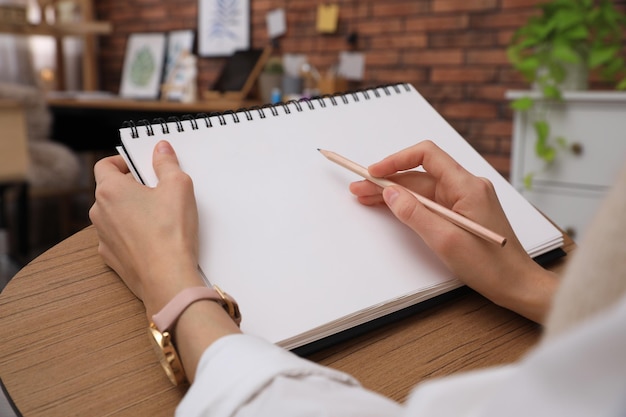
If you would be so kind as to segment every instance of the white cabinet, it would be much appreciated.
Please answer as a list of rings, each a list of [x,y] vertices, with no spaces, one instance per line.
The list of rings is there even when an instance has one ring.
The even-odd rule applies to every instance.
[[[551,136],[563,136],[568,142],[569,150],[560,150],[555,161],[548,166],[535,155],[535,134],[531,112],[514,112],[511,182],[526,198],[576,240],[582,238],[588,224],[604,196],[612,184],[619,170],[626,162],[626,92],[608,92],[587,91],[582,92],[566,92],[562,103],[539,103],[546,106]],[[506,98],[513,100],[527,95],[539,97],[536,92],[509,91]],[[532,189],[524,188],[523,177],[530,172],[534,173]]]

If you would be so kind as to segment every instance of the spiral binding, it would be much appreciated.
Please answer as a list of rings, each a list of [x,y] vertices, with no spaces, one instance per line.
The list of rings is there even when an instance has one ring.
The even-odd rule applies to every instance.
[[[138,127],[145,128],[146,135],[155,136],[154,128],[160,126],[162,135],[170,134],[170,122],[175,126],[177,132],[185,132],[183,121],[187,121],[192,130],[200,129],[198,122],[203,120],[206,128],[213,128],[212,118],[218,122],[220,126],[228,125],[230,119],[234,123],[240,123],[244,117],[247,121],[254,121],[256,116],[260,119],[266,119],[269,111],[272,117],[280,116],[278,108],[282,108],[285,114],[291,114],[293,106],[297,112],[302,112],[306,107],[311,111],[320,108],[327,108],[327,98],[332,106],[340,105],[338,98],[344,104],[350,104],[349,97],[355,102],[359,102],[361,98],[369,101],[372,93],[377,99],[381,97],[380,89],[387,96],[392,94],[392,90],[397,94],[402,93],[402,86],[406,92],[412,91],[408,83],[397,83],[362,89],[344,93],[329,94],[315,97],[258,106],[254,106],[221,112],[199,113],[195,115],[171,116],[166,120],[162,118],[156,118],[151,122],[145,118],[137,121],[126,121],[122,123],[122,128],[130,128],[132,138],[140,138]]]

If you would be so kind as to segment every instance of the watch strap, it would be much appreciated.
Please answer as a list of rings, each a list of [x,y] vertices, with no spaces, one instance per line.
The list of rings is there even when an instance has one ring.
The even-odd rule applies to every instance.
[[[171,330],[173,326],[183,312],[192,304],[200,300],[211,300],[220,304],[235,322],[238,326],[241,320],[239,309],[235,300],[216,286],[212,288],[206,287],[189,287],[182,290],[157,313],[152,316],[152,321],[156,327],[161,332]]]

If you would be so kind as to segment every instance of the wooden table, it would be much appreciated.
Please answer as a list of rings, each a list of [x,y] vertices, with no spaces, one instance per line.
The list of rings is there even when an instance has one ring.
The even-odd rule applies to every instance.
[[[88,227],[54,247],[27,265],[8,285],[0,296],[0,377],[13,401],[24,416],[111,415],[171,416],[186,389],[172,387],[162,371],[152,350],[146,331],[147,322],[142,305],[97,254],[97,237],[94,227]],[[310,359],[353,374],[367,387],[400,401],[404,399],[415,384],[427,378],[447,375],[459,371],[511,362],[519,358],[539,339],[539,326],[495,305],[473,292],[469,291],[456,298],[368,333],[310,355]],[[566,262],[566,257],[549,267],[559,271]],[[565,251],[571,252],[576,246],[566,237]]]

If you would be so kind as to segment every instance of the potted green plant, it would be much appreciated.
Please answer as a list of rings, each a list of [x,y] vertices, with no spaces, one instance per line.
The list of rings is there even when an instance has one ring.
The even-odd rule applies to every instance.
[[[537,156],[549,164],[556,158],[558,147],[566,147],[566,140],[562,137],[553,137],[548,120],[539,102],[560,101],[564,90],[586,89],[589,71],[598,71],[602,78],[615,84],[617,89],[626,89],[626,64],[623,56],[624,44],[624,31],[626,27],[626,15],[615,7],[611,0],[552,0],[539,5],[542,14],[529,18],[525,25],[517,29],[507,50],[509,60],[528,82],[532,83],[541,100],[536,100],[531,96],[525,96],[512,101],[512,108],[521,111],[534,110],[534,126],[537,138],[535,148]],[[532,181],[533,172],[525,176],[525,183],[529,187]]]

